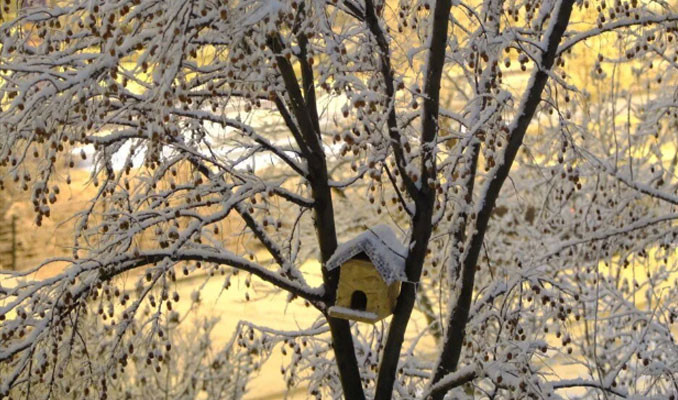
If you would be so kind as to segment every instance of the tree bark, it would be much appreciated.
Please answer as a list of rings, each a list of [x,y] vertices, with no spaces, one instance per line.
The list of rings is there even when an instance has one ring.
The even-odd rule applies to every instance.
[[[302,77],[308,98],[303,97],[299,82],[291,64],[281,53],[284,46],[279,36],[274,35],[268,38],[268,46],[275,52],[279,70],[284,82],[291,108],[298,126],[298,132],[293,127],[291,130],[304,154],[308,169],[308,180],[312,190],[314,217],[314,226],[321,255],[322,271],[325,293],[325,303],[329,305],[334,304],[339,275],[339,270],[327,271],[324,265],[337,248],[337,240],[332,199],[326,160],[321,141],[321,135],[314,104],[310,108],[308,102],[315,99],[314,92],[308,87],[314,81],[312,70],[308,67],[303,68]],[[335,357],[344,395],[348,399],[362,400],[365,398],[354,348],[351,330],[348,321],[326,316],[330,329]],[[294,126],[294,120],[285,122]]]
[[[412,240],[415,244],[409,251],[406,261],[406,269],[409,282],[403,282],[401,290],[390,326],[386,344],[381,359],[376,391],[375,400],[391,399],[404,336],[416,299],[416,283],[419,279],[424,261],[431,232],[432,207],[424,207],[425,203],[421,202],[416,211],[413,220]]]
[[[551,34],[542,41],[547,45],[540,62],[536,66],[525,94],[522,101],[519,113],[511,126],[509,134],[509,141],[504,154],[504,159],[497,169],[494,177],[486,186],[485,196],[482,207],[478,213],[474,233],[470,239],[470,244],[463,263],[460,295],[455,306],[450,315],[446,329],[447,335],[432,382],[434,384],[447,374],[456,370],[460,356],[472,298],[476,265],[490,217],[502,186],[508,175],[511,167],[524,138],[525,133],[541,99],[541,95],[548,79],[548,73],[553,65],[558,46],[568,24],[574,1],[570,0],[562,0],[558,6],[548,30]],[[446,394],[441,390],[430,397],[435,400],[441,400]]]
[[[409,251],[406,261],[406,270],[408,281],[403,283],[389,331],[380,366],[375,397],[376,400],[391,400],[399,360],[405,333],[416,299],[416,288],[420,278],[432,230],[432,216],[435,199],[435,185],[428,180],[435,180],[436,174],[435,146],[434,142],[437,135],[438,125],[440,84],[447,46],[448,20],[451,7],[451,0],[437,0],[434,10],[432,30],[430,34],[430,47],[427,60],[422,112],[420,186],[414,195],[416,209],[413,217]]]
[[[312,176],[312,187],[314,202],[314,222],[321,254],[322,264],[322,271],[327,304],[334,304],[339,278],[339,268],[332,271],[326,271],[325,264],[337,248],[337,241],[331,192],[328,184],[327,169],[323,158],[322,167],[311,174],[321,176]],[[343,319],[334,318],[326,315],[332,338],[332,344],[345,398],[359,400],[365,399],[349,322]]]

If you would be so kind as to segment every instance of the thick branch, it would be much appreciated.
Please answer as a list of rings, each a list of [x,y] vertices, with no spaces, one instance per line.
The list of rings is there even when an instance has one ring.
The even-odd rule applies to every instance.
[[[433,24],[429,39],[430,46],[427,61],[423,99],[421,144],[422,159],[421,169],[422,183],[414,196],[416,208],[412,221],[410,248],[406,261],[406,270],[408,281],[403,283],[382,356],[377,384],[375,400],[391,400],[400,354],[405,332],[416,300],[416,283],[419,281],[432,229],[432,215],[435,198],[435,190],[428,180],[436,176],[435,143],[438,127],[440,83],[444,64],[448,30],[448,20],[451,7],[451,0],[437,0],[432,18]]]
[[[91,271],[99,271],[99,281],[107,281],[127,271],[168,259],[175,262],[188,261],[200,261],[224,265],[248,272],[282,289],[318,305],[324,305],[324,293],[322,289],[314,289],[290,280],[259,265],[226,250],[200,249],[165,249],[161,250],[151,250],[132,254],[128,253],[114,256],[106,260],[84,260],[60,275],[38,283],[38,289],[53,285],[57,282],[69,280]],[[43,319],[44,323],[39,326],[22,342],[5,352],[0,352],[0,363],[32,345],[40,333],[40,329],[46,329],[48,319]],[[1,314],[5,314],[21,302],[18,301],[0,309]],[[78,293],[84,293],[89,286],[84,285]],[[62,303],[58,303],[57,308],[62,307]],[[91,284],[97,283],[90,280]]]
[[[198,249],[185,249],[174,252],[158,250],[145,252],[140,253],[135,259],[142,263],[142,265],[154,263],[166,258],[178,261],[201,261],[225,265],[248,272],[282,289],[309,301],[315,304],[322,304],[324,299],[324,294],[322,290],[314,290],[298,283],[290,280],[281,276],[277,273],[269,270],[260,265],[238,256],[233,253],[223,250],[217,251]]]
[[[472,298],[476,265],[491,213],[523,140],[525,133],[541,99],[541,95],[548,79],[548,72],[553,65],[559,43],[568,25],[574,0],[561,0],[552,16],[552,21],[543,39],[545,51],[536,65],[516,117],[509,130],[509,139],[503,158],[494,171],[494,177],[485,185],[481,207],[477,215],[476,226],[466,253],[463,263],[460,295],[450,315],[446,331],[447,335],[433,379],[434,386],[444,375],[456,370],[460,356]],[[432,399],[441,400],[444,394],[437,394]]]
[[[321,256],[323,279],[325,290],[325,300],[327,304],[333,304],[339,279],[339,270],[328,271],[324,268],[324,264],[332,255],[337,247],[337,242],[332,199],[330,190],[327,166],[324,151],[322,147],[320,132],[315,128],[320,126],[318,121],[313,121],[312,116],[302,95],[296,75],[290,61],[282,55],[283,45],[281,37],[273,35],[268,38],[268,45],[275,54],[278,69],[283,79],[290,101],[290,105],[303,138],[303,143],[299,143],[300,147],[307,147],[308,151],[305,155],[310,166],[308,179],[311,186],[314,203],[314,224]],[[327,316],[332,336],[333,347],[345,397],[349,399],[361,400],[365,398],[354,348],[352,335],[348,321]]]
[[[461,370],[450,373],[442,378],[435,384],[431,386],[427,392],[421,397],[425,399],[431,396],[443,395],[453,389],[471,381],[477,377],[476,373],[473,368],[469,366],[461,369]]]
[[[310,155],[310,151],[303,138],[289,111],[280,97],[276,95],[274,99],[276,106],[286,125],[294,137],[297,144],[300,148],[302,153],[306,156]]]
[[[314,72],[308,58],[308,51],[309,41],[304,31],[296,35],[300,50],[298,59],[301,67],[303,94],[306,107],[309,113],[317,135],[320,135],[320,131],[319,120],[316,101],[315,85]],[[300,18],[302,21],[306,18],[305,3],[302,3],[300,7]]]
[[[318,124],[314,123],[307,107],[293,67],[288,59],[282,53],[284,49],[283,43],[280,37],[275,35],[268,38],[268,45],[274,53],[279,72],[283,80],[287,94],[289,98],[291,108],[303,138],[303,143],[299,143],[300,147],[303,145],[307,146],[310,151],[307,161],[311,162],[322,153],[322,148],[320,144],[319,134],[314,127]]]

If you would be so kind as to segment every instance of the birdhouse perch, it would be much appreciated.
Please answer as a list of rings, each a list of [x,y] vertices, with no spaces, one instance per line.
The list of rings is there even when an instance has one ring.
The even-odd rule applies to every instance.
[[[327,271],[340,267],[340,273],[335,304],[329,308],[329,314],[333,317],[372,323],[376,322],[392,314],[400,291],[400,283],[406,280],[405,265],[407,250],[387,225],[378,225],[363,232],[353,239],[339,246],[333,255],[326,264]]]

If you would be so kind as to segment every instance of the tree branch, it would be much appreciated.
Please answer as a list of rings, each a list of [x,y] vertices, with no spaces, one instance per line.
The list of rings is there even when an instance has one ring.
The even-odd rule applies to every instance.
[[[407,173],[406,166],[406,158],[404,154],[401,141],[402,137],[397,122],[395,107],[395,97],[394,78],[390,58],[391,54],[388,42],[381,27],[377,18],[372,0],[366,0],[365,20],[371,33],[375,36],[379,49],[380,71],[384,80],[388,107],[387,123],[390,139],[390,143],[394,153],[398,170],[409,195],[414,199],[418,191],[415,184]]]
[[[298,58],[301,68],[302,83],[303,95],[305,100],[305,104],[316,133],[319,138],[320,134],[319,120],[316,101],[314,73],[308,58],[308,50],[309,42],[305,32],[302,31],[296,35],[300,50]],[[306,16],[305,3],[301,3],[299,10],[300,23],[304,23]]]
[[[591,30],[577,34],[565,41],[558,49],[556,55],[559,56],[570,49],[578,43],[607,32],[613,31],[620,28],[630,27],[635,25],[658,24],[664,22],[669,22],[678,21],[678,14],[671,14],[667,15],[661,15],[642,17],[638,19],[626,19],[616,20],[605,25],[601,28]]]
[[[305,283],[303,277],[285,257],[282,250],[256,221],[242,204],[237,204],[235,207],[237,212],[241,215],[246,224],[254,234],[262,245],[266,248],[269,253],[280,266],[283,270],[283,274],[288,276],[301,283]]]
[[[375,397],[376,400],[391,400],[400,355],[405,332],[416,300],[416,283],[419,281],[432,229],[431,224],[435,199],[435,186],[428,181],[436,176],[435,139],[437,135],[438,127],[440,84],[447,46],[448,20],[451,8],[451,0],[437,0],[432,16],[433,24],[428,41],[430,46],[426,63],[425,86],[424,84],[421,136],[421,184],[414,194],[416,209],[413,217],[408,256],[406,260],[406,272],[409,282],[403,282],[384,350],[382,354]]]
[[[190,110],[190,111],[174,108],[170,112],[175,115],[193,118],[193,119],[212,122],[240,130],[245,136],[250,138],[260,145],[274,154],[301,176],[305,178],[308,173],[304,168],[286,154],[281,148],[277,147],[265,138],[257,133],[251,126],[235,120],[215,115],[205,111]]]
[[[320,123],[312,121],[312,116],[307,107],[301,91],[293,68],[288,59],[282,54],[283,44],[279,35],[268,36],[268,45],[275,54],[278,69],[283,79],[290,100],[290,104],[303,138],[303,142],[300,146],[307,146],[308,150],[306,154],[308,166],[310,166],[308,179],[311,186],[314,203],[314,224],[321,256],[323,281],[325,288],[325,303],[334,304],[339,278],[339,270],[327,271],[324,264],[332,255],[337,247],[337,242],[332,199],[330,190],[327,166],[324,151],[322,147],[320,132],[315,129]],[[330,317],[326,315],[332,336],[333,347],[345,398],[360,400],[365,399],[350,327],[348,321]]]
[[[516,117],[509,130],[509,139],[502,159],[494,169],[494,176],[485,185],[474,232],[470,239],[463,262],[461,285],[458,298],[449,318],[446,331],[447,335],[432,382],[434,386],[444,376],[456,370],[460,356],[472,298],[476,265],[490,217],[502,186],[508,175],[514,160],[522,144],[523,138],[541,99],[541,95],[548,79],[548,72],[553,65],[559,43],[568,25],[574,0],[561,0],[553,13],[549,27],[543,38],[543,46],[546,50],[542,55],[540,62],[536,64]],[[441,400],[443,395],[434,395],[433,400]]]
[[[285,85],[286,92],[289,97],[291,108],[302,135],[304,144],[308,147],[310,151],[307,155],[310,159],[306,161],[312,162],[314,158],[322,154],[322,150],[319,133],[315,129],[316,124],[313,122],[312,117],[309,112],[295,73],[293,67],[288,59],[282,54],[284,47],[282,40],[279,35],[272,35],[268,37],[268,45],[274,53],[278,69]]]
[[[426,399],[430,396],[439,396],[444,395],[451,390],[475,379],[477,375],[473,368],[470,365],[459,370],[448,374],[443,377],[435,384],[430,387],[421,397],[422,399]]]
[[[160,261],[167,258],[177,261],[201,261],[225,265],[251,273],[261,279],[317,305],[324,305],[324,300],[325,296],[322,288],[314,289],[283,277],[276,273],[268,270],[262,266],[225,250],[215,251],[207,249],[180,249],[174,252],[170,251],[158,250],[138,253],[140,254],[133,259],[144,265]]]
[[[577,379],[571,380],[565,380],[557,382],[551,384],[554,390],[558,390],[576,387],[586,387],[595,388],[615,395],[623,398],[627,398],[628,394],[624,392],[610,387],[606,387],[602,385],[598,382],[581,380]]]

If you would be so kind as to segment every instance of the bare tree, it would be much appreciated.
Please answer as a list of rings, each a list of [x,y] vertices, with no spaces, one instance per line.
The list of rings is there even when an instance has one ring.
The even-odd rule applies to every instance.
[[[106,395],[116,372],[125,371],[127,357],[140,351],[159,374],[167,324],[177,297],[170,292],[179,271],[244,271],[316,308],[323,320],[308,330],[290,333],[246,325],[237,344],[263,357],[271,345],[282,341],[295,352],[284,374],[289,385],[308,384],[310,394],[365,398],[554,398],[576,387],[598,397],[677,396],[678,349],[674,340],[678,292],[670,283],[678,273],[673,256],[678,180],[674,174],[678,112],[676,37],[678,14],[672,2],[561,0],[528,1],[377,0],[71,0],[49,8],[29,8],[1,27],[0,91],[1,165],[8,169],[7,180],[31,193],[38,225],[47,217],[78,158],[93,157],[91,182],[99,188],[89,207],[78,215],[69,269],[51,279],[31,280],[29,272],[10,272],[0,289],[1,372],[0,394],[27,398],[55,392]],[[340,273],[322,268],[323,286],[310,288],[299,266],[315,252],[322,265],[335,253],[339,239],[381,220],[397,227],[409,250],[404,281],[391,322],[367,328],[327,315],[335,297]],[[416,306],[426,314],[430,327],[406,342],[405,333]],[[143,269],[132,296],[116,288],[115,276]],[[428,334],[440,338],[435,361],[417,352],[419,340]],[[107,334],[98,339],[96,357],[87,356],[93,335],[85,335],[96,323],[107,326]],[[224,223],[237,220],[243,227],[243,242],[224,239]],[[560,379],[556,365],[581,365],[578,379]],[[269,254],[267,260],[254,257],[253,240]],[[38,160],[38,169],[24,167],[29,158]]]

